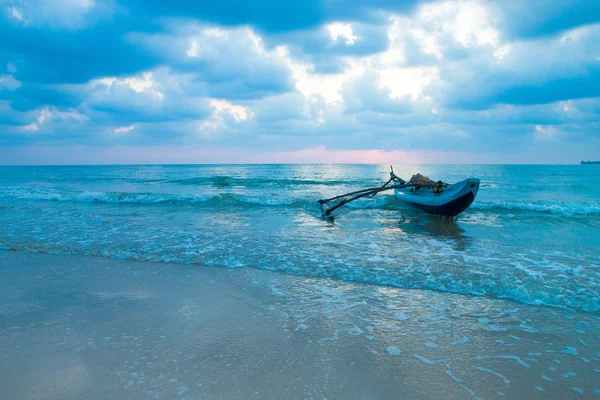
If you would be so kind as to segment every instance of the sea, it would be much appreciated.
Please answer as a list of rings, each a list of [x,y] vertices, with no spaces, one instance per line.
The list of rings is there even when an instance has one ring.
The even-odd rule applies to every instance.
[[[0,167],[0,250],[161,262],[166,270],[176,264],[201,267],[254,268],[285,274],[374,285],[508,300],[524,304],[598,314],[600,310],[600,165],[394,165],[395,174],[406,179],[418,172],[449,184],[472,176],[481,180],[480,190],[472,206],[454,220],[427,214],[397,201],[389,192],[355,201],[335,211],[335,222],[323,220],[316,200],[381,184],[389,178],[389,165],[153,165]]]

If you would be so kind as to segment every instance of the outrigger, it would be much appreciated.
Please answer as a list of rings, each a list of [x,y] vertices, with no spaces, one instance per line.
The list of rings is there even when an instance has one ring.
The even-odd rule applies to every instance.
[[[325,199],[317,200],[322,210],[322,218],[333,221],[333,211],[348,203],[367,196],[373,196],[384,191],[393,190],[397,200],[413,205],[431,214],[453,217],[457,216],[469,207],[474,200],[479,188],[480,180],[475,178],[471,178],[452,184],[448,184],[441,181],[436,182],[420,174],[414,175],[408,182],[395,175],[391,165],[390,179],[380,187],[363,189]],[[329,202],[341,199],[336,205],[330,206]]]

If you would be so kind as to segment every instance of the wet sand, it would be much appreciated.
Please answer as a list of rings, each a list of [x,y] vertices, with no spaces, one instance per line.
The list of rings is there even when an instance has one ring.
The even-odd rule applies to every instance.
[[[598,398],[600,394],[600,318],[598,314],[519,304],[511,301],[294,276],[250,268],[236,269],[125,261],[77,256],[35,254],[0,251],[0,385],[5,399],[172,399],[339,399],[530,398]]]

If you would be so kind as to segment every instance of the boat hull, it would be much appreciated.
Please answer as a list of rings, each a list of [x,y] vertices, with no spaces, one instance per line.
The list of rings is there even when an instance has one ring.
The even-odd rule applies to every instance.
[[[470,178],[455,184],[446,186],[441,193],[434,193],[432,188],[422,188],[418,189],[412,188],[398,188],[394,190],[396,198],[400,201],[413,205],[424,211],[432,214],[453,217],[458,215],[468,208],[473,202],[478,192],[480,182],[479,179]]]

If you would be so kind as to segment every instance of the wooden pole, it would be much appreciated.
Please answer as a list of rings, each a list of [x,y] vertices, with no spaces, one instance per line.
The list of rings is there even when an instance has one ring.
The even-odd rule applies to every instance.
[[[344,200],[332,207],[324,211],[324,215],[328,216],[336,209],[350,202],[369,195],[378,193],[383,191],[395,189],[397,187],[391,186],[393,187],[383,187],[370,189],[370,191],[365,192]],[[325,204],[324,203],[319,204]],[[353,192],[356,193],[358,192]]]
[[[409,187],[422,188],[432,188],[436,185],[430,185],[408,184],[404,184],[396,185],[386,188],[387,182],[386,184],[380,187],[374,188],[369,188],[340,195],[331,198],[318,200],[318,204],[323,204],[328,202],[334,200],[356,194],[360,193],[371,192],[375,191],[376,194],[379,189],[385,188],[387,189],[394,188],[405,188]]]

